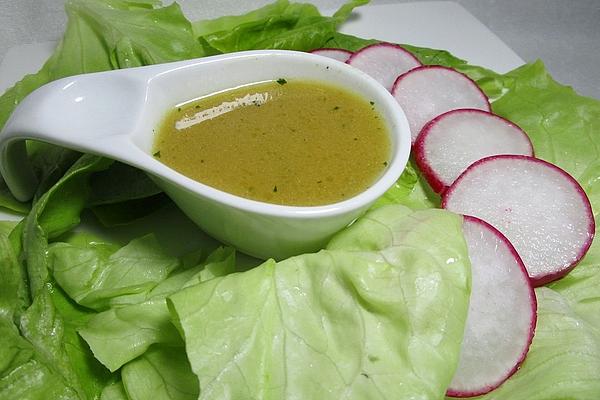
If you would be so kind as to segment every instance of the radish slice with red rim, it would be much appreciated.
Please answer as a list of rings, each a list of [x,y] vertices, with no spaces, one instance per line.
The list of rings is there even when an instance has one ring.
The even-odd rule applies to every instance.
[[[504,235],[487,223],[477,218],[464,216],[463,229],[471,262],[472,280],[472,288],[464,335],[457,369],[446,394],[453,397],[470,397],[484,394],[498,387],[516,371],[525,358],[535,332],[537,305],[535,294],[522,261],[514,248]]]
[[[436,117],[448,111],[463,108],[470,108],[491,111],[488,99],[475,82],[465,75],[450,68],[439,66],[421,66],[399,76],[394,83],[392,90],[392,94],[405,112],[411,130],[413,144],[425,124]]]
[[[523,261],[534,286],[540,286],[563,276],[573,269],[590,247],[595,231],[595,223],[590,203],[584,191],[574,178],[558,167],[545,161],[528,156],[512,155],[500,155],[483,158],[467,168],[443,195],[442,207],[458,213],[475,216],[488,222],[504,234],[517,250]]]
[[[530,140],[523,130],[513,123],[501,117],[483,110],[473,109],[460,109],[447,112],[435,118],[425,125],[418,136],[413,148],[416,163],[434,191],[440,193],[453,183],[464,170],[474,162],[482,158],[493,155],[508,154],[533,155],[533,148]]]
[[[340,61],[341,62],[345,62],[351,57],[353,53],[347,50],[342,49],[328,48],[321,48],[310,51],[310,53],[319,55],[323,56]]]
[[[416,57],[409,52],[398,45],[389,43],[379,43],[367,46],[356,52],[346,61],[346,63],[365,72],[376,80],[388,90],[391,90],[393,84],[398,76],[414,68],[421,66],[421,64]]]

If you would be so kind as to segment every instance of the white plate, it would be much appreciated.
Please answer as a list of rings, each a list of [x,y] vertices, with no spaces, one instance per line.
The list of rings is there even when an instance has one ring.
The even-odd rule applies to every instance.
[[[372,38],[393,42],[447,50],[456,56],[478,65],[503,73],[522,65],[523,61],[510,48],[473,16],[456,3],[443,1],[364,6],[358,9],[348,22],[341,27],[341,32],[365,38]],[[178,253],[194,246],[205,238],[188,219],[172,208],[167,210],[163,210],[140,222],[126,228],[117,228],[103,231],[104,235],[121,241],[149,232],[155,232],[161,241]],[[0,94],[27,74],[36,72],[53,51],[56,42],[47,42],[18,46],[10,49],[0,64]],[[0,211],[0,219],[15,219],[14,215]]]

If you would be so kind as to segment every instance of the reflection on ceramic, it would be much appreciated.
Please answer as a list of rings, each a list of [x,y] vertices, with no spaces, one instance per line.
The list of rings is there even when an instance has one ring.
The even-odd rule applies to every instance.
[[[38,89],[20,103],[0,134],[0,171],[13,194],[20,200],[30,199],[37,183],[25,154],[24,139],[34,139],[118,160],[146,171],[192,220],[214,237],[254,256],[281,259],[292,255],[319,250],[331,235],[348,224],[362,213],[395,182],[406,165],[410,149],[410,132],[403,112],[389,93],[367,75],[342,63],[312,54],[288,51],[264,50],[229,54],[187,61],[70,77],[53,82]],[[389,128],[392,146],[392,157],[385,171],[375,184],[355,197],[330,205],[307,207],[282,206],[254,201],[223,192],[181,175],[155,159],[151,154],[155,128],[168,109],[190,99],[250,83],[281,78],[316,80],[344,86],[373,101]]]

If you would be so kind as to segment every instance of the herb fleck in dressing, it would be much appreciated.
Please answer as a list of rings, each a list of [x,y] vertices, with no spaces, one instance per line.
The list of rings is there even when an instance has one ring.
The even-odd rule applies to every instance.
[[[353,196],[365,190],[383,173],[390,156],[390,144],[389,133],[378,113],[370,102],[342,88],[315,82],[280,79],[273,81],[250,85],[201,98],[178,106],[165,117],[158,133],[153,152],[161,162],[190,178],[227,192],[250,199],[285,205],[310,206],[334,203]]]

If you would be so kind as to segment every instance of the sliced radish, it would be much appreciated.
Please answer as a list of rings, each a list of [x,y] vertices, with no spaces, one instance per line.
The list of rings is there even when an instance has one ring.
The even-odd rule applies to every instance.
[[[477,160],[491,155],[510,154],[533,155],[533,147],[527,135],[515,124],[497,115],[477,109],[460,109],[447,112],[435,118],[425,125],[418,136],[413,148],[416,162],[430,185],[435,192],[440,193],[450,186],[467,167]]]
[[[421,66],[421,64],[415,56],[398,45],[387,43],[377,43],[363,48],[352,55],[346,62],[348,64],[363,71],[372,77],[384,86],[387,90],[391,90],[394,82],[398,76],[414,68]]]
[[[463,229],[471,262],[472,280],[472,288],[464,335],[457,369],[447,392],[448,397],[469,397],[481,395],[495,389],[513,374],[523,361],[528,351],[535,331],[537,304],[535,294],[522,261],[514,248],[502,233],[487,223],[477,218],[465,216]]]
[[[485,95],[479,88],[476,83],[465,75],[450,68],[439,66],[421,66],[399,76],[393,84],[392,93],[406,114],[411,130],[413,144],[425,124],[434,118],[448,111],[461,108],[470,108],[491,111],[489,101]]]
[[[310,51],[310,53],[319,55],[323,56],[337,60],[341,62],[345,62],[351,57],[353,53],[347,50],[342,49],[328,48],[321,48]]]
[[[469,166],[449,188],[443,195],[442,207],[455,212],[478,217],[491,224],[505,235],[515,247],[522,259],[534,286],[540,286],[563,276],[569,272],[585,254],[591,245],[595,230],[595,223],[589,200],[580,185],[567,173],[553,164],[529,156],[511,155],[498,155],[484,158]]]

